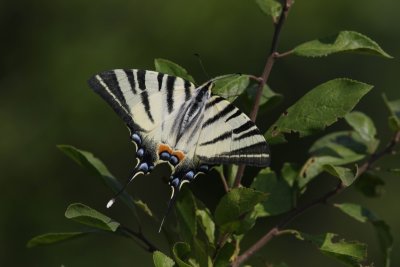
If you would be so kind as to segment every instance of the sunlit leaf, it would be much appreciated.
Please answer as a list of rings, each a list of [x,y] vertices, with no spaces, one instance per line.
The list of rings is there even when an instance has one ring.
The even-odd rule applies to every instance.
[[[196,215],[200,222],[200,225],[207,237],[210,244],[212,244],[214,243],[215,235],[215,224],[212,218],[211,213],[207,210],[202,210],[198,209],[197,211],[196,209]]]
[[[261,217],[276,215],[289,211],[292,207],[292,194],[291,189],[287,182],[284,179],[277,177],[276,173],[267,168],[260,171],[260,172],[254,179],[250,187],[258,191],[264,192],[268,194],[268,198],[259,204],[264,208],[259,212],[258,216]]]
[[[301,168],[302,167],[297,164],[293,163],[289,163],[285,162],[283,165],[281,172],[282,178],[287,182],[290,187],[292,187],[299,178],[299,175]]]
[[[241,228],[241,222],[248,212],[252,211],[255,205],[261,202],[267,198],[267,194],[252,189],[246,188],[235,188],[228,192],[220,201],[216,208],[215,215],[215,220],[216,224],[220,226],[221,230],[225,232],[233,232]]]
[[[332,175],[340,179],[345,186],[349,186],[355,181],[356,177],[352,170],[348,168],[341,167],[332,165],[333,164],[327,164],[323,166],[324,170],[326,171]]]
[[[153,260],[155,267],[173,267],[175,266],[175,262],[170,258],[161,252],[159,251],[155,251],[153,254]]]
[[[313,244],[323,253],[327,255],[331,256],[335,258],[348,266],[359,267],[361,263],[366,259],[367,249],[365,244],[353,241],[349,242],[342,239],[337,240],[337,235],[332,233],[327,233],[320,235],[311,235],[303,233],[296,231],[292,231],[298,239],[311,242]]]
[[[238,74],[233,74],[231,75],[225,75],[222,77],[215,80],[213,89],[212,90],[213,93],[223,97],[229,101],[232,102],[245,91],[249,84],[249,79],[248,75]]]
[[[51,245],[57,243],[84,236],[88,232],[67,232],[63,233],[48,233],[41,235],[35,237],[28,241],[27,246],[29,248],[46,245]]]
[[[195,199],[191,191],[187,188],[183,188],[180,193],[180,197],[175,206],[178,218],[179,226],[179,232],[186,242],[195,238],[197,234],[197,223],[196,212],[197,208]]]
[[[367,209],[357,204],[349,203],[342,203],[340,204],[334,204],[335,208],[336,207],[346,214],[360,222],[376,221],[377,217]]]
[[[264,136],[272,143],[280,143],[285,141],[284,134],[297,133],[302,137],[317,133],[332,124],[352,110],[353,108],[364,95],[372,89],[371,85],[348,79],[334,79],[318,86],[309,92],[300,99],[285,112],[280,117],[271,127]]]
[[[256,0],[256,2],[259,6],[262,11],[266,14],[270,16],[276,21],[280,14],[282,9],[282,6],[280,2],[276,0]]]
[[[193,83],[195,83],[195,82],[192,76],[188,74],[187,70],[182,67],[179,65],[169,60],[160,58],[158,58],[154,60],[154,62],[156,71],[173,76],[175,76],[180,77],[189,81]]]
[[[393,58],[384,51],[377,43],[366,36],[357,32],[351,31],[342,31],[337,34],[332,36],[331,36],[311,41],[302,44],[294,48],[293,53],[300,56],[313,57],[320,57],[329,55],[334,53],[343,52],[349,52],[367,54],[382,56],[388,58]]]
[[[83,204],[79,203],[76,203],[69,205],[65,213],[65,217],[73,220],[85,225],[103,230],[115,232],[120,225],[119,223],[115,221],[103,214]]]
[[[368,142],[373,141],[375,140],[376,130],[375,126],[373,122],[368,116],[361,112],[356,111],[352,111],[354,112],[348,113],[345,117],[345,119],[361,137],[364,140]]]

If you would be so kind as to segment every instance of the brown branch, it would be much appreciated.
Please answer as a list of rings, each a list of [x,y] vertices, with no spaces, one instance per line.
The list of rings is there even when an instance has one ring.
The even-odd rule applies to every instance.
[[[296,208],[289,213],[285,218],[269,231],[248,249],[235,259],[231,266],[234,267],[238,267],[239,266],[255,253],[258,251],[276,236],[281,232],[281,229],[294,220],[298,216],[304,213],[311,208],[321,204],[327,203],[328,200],[342,192],[345,186],[341,181],[336,187],[322,196],[303,206]],[[363,174],[370,169],[375,162],[384,156],[393,152],[396,144],[400,143],[400,131],[397,131],[386,147],[382,151],[372,154],[368,160],[364,164],[360,166],[356,175],[356,178],[360,177]]]
[[[277,51],[279,39],[283,25],[286,19],[291,6],[293,4],[293,0],[284,0],[283,7],[279,19],[277,23],[275,23],[275,28],[271,46],[268,58],[262,74],[259,80],[259,84],[257,89],[255,98],[251,112],[249,118],[255,123],[257,116],[259,108],[259,104],[262,96],[264,86],[267,82],[269,78],[271,71],[276,59],[277,59],[279,54]],[[233,187],[239,187],[245,169],[245,165],[240,165],[238,169]]]

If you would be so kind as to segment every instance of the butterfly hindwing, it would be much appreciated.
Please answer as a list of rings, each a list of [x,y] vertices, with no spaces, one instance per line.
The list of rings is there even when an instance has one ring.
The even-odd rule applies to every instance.
[[[204,120],[201,129],[200,137],[196,149],[195,153],[201,162],[209,164],[244,164],[262,167],[268,166],[270,159],[268,147],[264,137],[254,123],[243,113],[237,108],[220,96],[212,96],[206,105],[204,113]]]

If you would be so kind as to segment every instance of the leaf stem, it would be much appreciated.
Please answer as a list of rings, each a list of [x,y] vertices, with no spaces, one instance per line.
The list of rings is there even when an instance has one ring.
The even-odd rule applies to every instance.
[[[320,197],[315,199],[309,203],[302,206],[294,209],[280,222],[276,226],[271,229],[262,237],[248,249],[236,258],[233,262],[231,266],[234,267],[238,267],[254,254],[258,251],[276,236],[283,232],[285,230],[280,230],[291,222],[298,216],[304,213],[310,209],[320,204],[325,204],[330,199],[335,196],[339,194],[345,189],[345,186],[341,181],[335,188],[328,192],[324,195]],[[356,178],[360,177],[363,174],[370,169],[375,162],[384,156],[393,152],[395,147],[400,141],[400,131],[397,131],[387,145],[382,151],[372,154],[368,160],[364,164],[360,166],[357,173]]]
[[[141,247],[145,250],[151,253],[152,253],[155,251],[160,250],[148,240],[141,231],[139,231],[137,232],[130,229],[125,226],[120,226],[119,229],[127,236],[132,238],[137,239],[144,243],[147,246],[139,246]]]
[[[274,32],[271,46],[268,58],[262,74],[259,80],[259,85],[256,92],[256,95],[251,112],[249,118],[255,123],[257,116],[259,108],[259,104],[262,96],[264,86],[267,82],[269,78],[271,71],[276,59],[278,58],[279,54],[277,51],[279,39],[283,25],[287,17],[289,11],[293,3],[293,0],[284,0],[282,10],[277,23],[275,23],[275,28]],[[245,170],[245,165],[240,165],[238,169],[233,187],[239,187],[242,178]]]

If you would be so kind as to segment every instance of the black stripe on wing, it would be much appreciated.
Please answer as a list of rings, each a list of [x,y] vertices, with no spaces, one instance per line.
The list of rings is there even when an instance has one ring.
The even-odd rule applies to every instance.
[[[174,107],[174,102],[173,95],[174,87],[176,79],[176,77],[174,76],[168,76],[167,79],[166,87],[167,93],[167,102],[168,112],[171,113]]]
[[[144,130],[133,121],[131,114],[130,115],[129,110],[125,107],[114,93],[109,81],[113,81],[109,77],[115,76],[114,71],[103,72],[101,75],[96,75],[90,78],[88,81],[89,86],[107,102],[113,109],[122,119],[127,125],[131,132],[142,131]]]
[[[225,116],[232,112],[232,111],[236,109],[233,105],[229,104],[228,105],[212,117],[207,119],[208,120],[204,122],[202,128],[204,128],[214,123]]]

